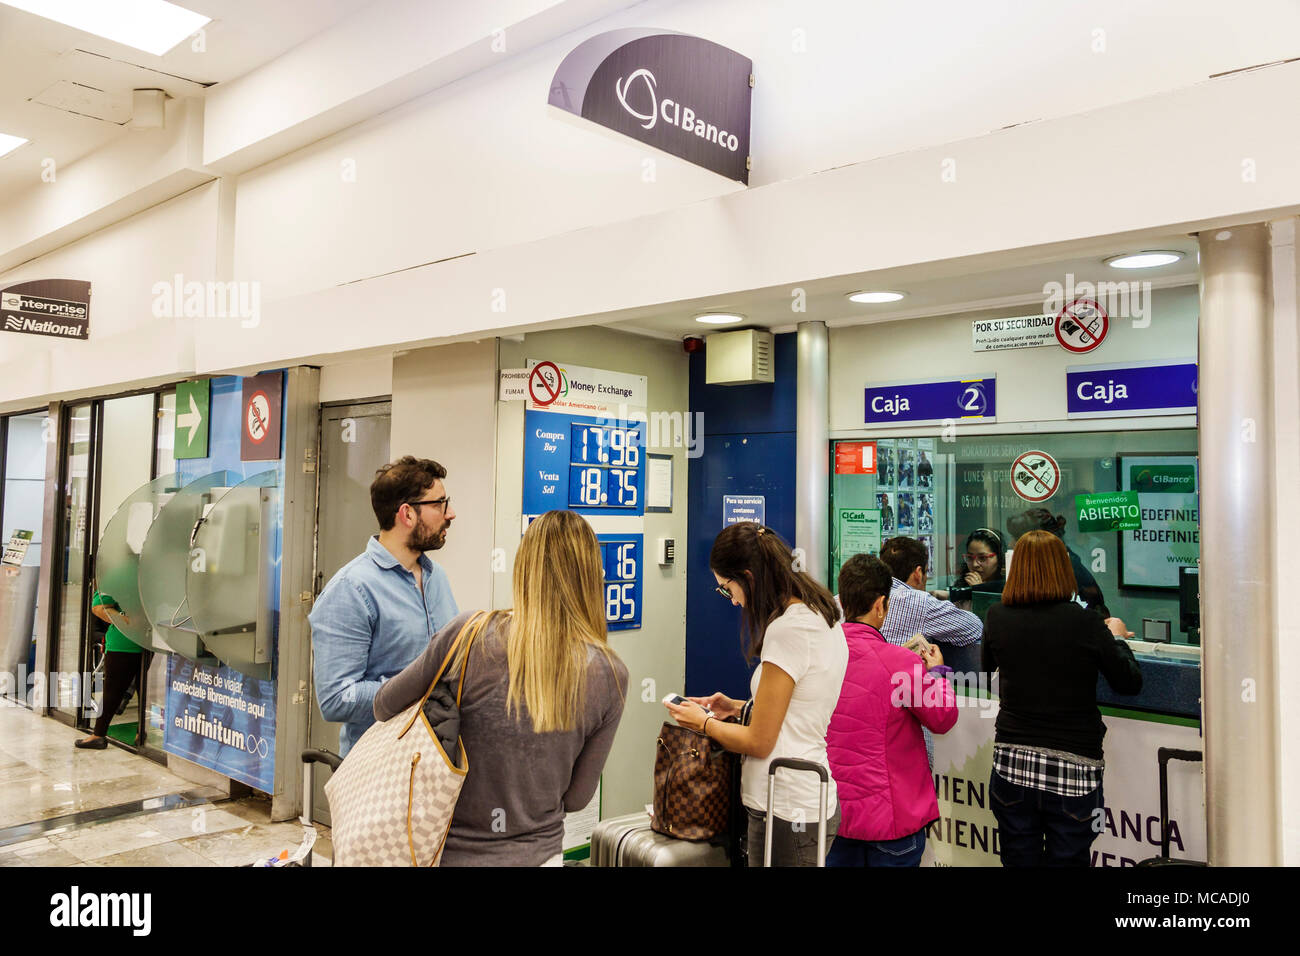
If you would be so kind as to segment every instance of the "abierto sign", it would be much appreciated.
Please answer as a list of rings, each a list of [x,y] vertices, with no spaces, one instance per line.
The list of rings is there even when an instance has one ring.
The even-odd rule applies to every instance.
[[[548,101],[551,105],[737,181],[748,184],[752,60],[721,45],[690,35],[639,28],[629,28],[606,32],[586,40],[566,56],[553,76]]]
[[[83,340],[88,338],[90,282],[82,280],[34,280],[13,285],[0,291],[0,329],[7,332],[42,335]]]

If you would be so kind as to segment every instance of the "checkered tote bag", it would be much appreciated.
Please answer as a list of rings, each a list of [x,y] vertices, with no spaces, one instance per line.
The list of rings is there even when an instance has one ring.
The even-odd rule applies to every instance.
[[[731,762],[725,752],[715,748],[708,738],[680,726],[665,722],[658,737],[654,776],[652,830],[681,839],[696,841],[711,840],[727,831],[731,799]]]
[[[392,719],[373,724],[359,739],[325,786],[331,817],[335,866],[436,866],[439,862],[456,803],[468,770],[468,759],[459,737],[455,762],[445,753],[422,709],[464,641],[466,663],[469,649],[488,619],[487,612],[479,612],[461,629],[424,696]],[[467,663],[461,670],[456,699],[459,708]]]

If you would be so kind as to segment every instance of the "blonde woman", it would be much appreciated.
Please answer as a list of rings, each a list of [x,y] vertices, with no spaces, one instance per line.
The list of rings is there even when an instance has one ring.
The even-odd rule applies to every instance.
[[[594,532],[582,517],[567,511],[551,511],[534,520],[522,539],[513,570],[513,610],[494,612],[470,651],[460,711],[460,730],[470,765],[446,841],[441,866],[518,866],[561,865],[564,812],[582,809],[591,801],[623,712],[627,691],[627,668],[606,643],[601,552]],[[379,689],[373,704],[377,720],[388,720],[423,697],[451,645],[472,614],[460,614],[433,638],[422,656]]]

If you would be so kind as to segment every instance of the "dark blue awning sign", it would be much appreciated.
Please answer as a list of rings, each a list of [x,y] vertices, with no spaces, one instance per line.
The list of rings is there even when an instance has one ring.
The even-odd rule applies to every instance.
[[[992,422],[996,420],[996,376],[988,375],[956,380],[928,380],[874,384],[866,386],[864,422],[869,425],[918,424],[942,424],[949,421],[964,422]]]
[[[1168,361],[1156,361],[1069,367],[1066,374],[1068,419],[1196,414],[1197,409],[1197,363],[1192,359]]]

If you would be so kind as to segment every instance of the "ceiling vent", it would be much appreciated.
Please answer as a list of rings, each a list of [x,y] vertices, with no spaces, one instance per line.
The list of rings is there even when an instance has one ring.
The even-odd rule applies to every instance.
[[[752,329],[716,333],[706,336],[706,384],[736,385],[774,382],[774,335],[769,331]]]

